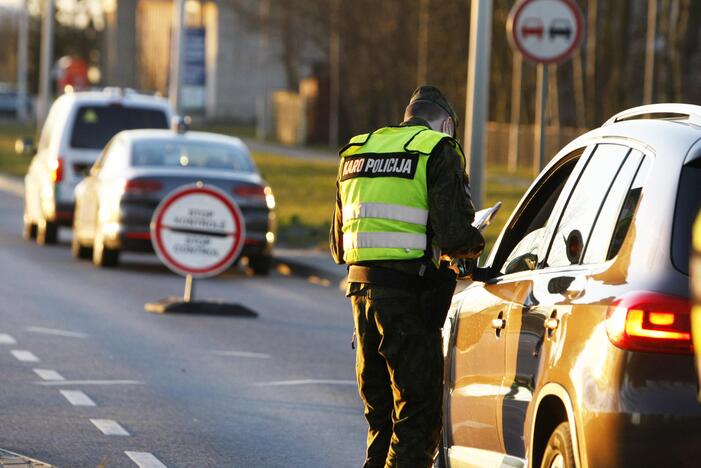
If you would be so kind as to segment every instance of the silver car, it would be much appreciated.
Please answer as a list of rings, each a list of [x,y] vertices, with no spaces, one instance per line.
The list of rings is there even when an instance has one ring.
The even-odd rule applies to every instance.
[[[164,196],[180,186],[200,182],[218,187],[230,195],[240,208],[246,224],[246,236],[241,257],[246,257],[250,268],[257,274],[263,275],[269,272],[275,238],[275,200],[271,190],[262,179],[244,143],[237,138],[202,132],[188,132],[181,129],[171,130],[132,130],[119,133],[108,144],[86,178],[75,189],[76,202],[73,229],[72,253],[77,258],[92,258],[94,264],[101,267],[117,265],[121,251],[152,252],[150,237],[150,222],[155,209]]]

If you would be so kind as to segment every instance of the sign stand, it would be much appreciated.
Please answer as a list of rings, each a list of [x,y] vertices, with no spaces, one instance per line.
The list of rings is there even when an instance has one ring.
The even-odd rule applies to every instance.
[[[535,174],[539,173],[545,166],[546,154],[546,114],[548,94],[548,69],[546,65],[542,63],[538,63],[537,68],[537,78],[536,115],[535,119],[536,125],[534,131],[534,142],[535,140],[533,162]]]
[[[240,305],[222,301],[202,300],[195,300],[195,279],[214,276],[226,270],[238,257],[243,246],[245,235],[244,219],[239,209],[227,194],[218,188],[198,183],[181,187],[166,196],[157,207],[151,220],[151,239],[156,253],[163,263],[173,271],[185,277],[185,285],[182,297],[170,297],[145,304],[145,311],[156,313],[192,313],[216,315],[232,315],[250,317],[256,317],[257,313]]]
[[[194,297],[194,281],[191,274],[187,274],[185,280],[185,286],[183,298],[184,302],[189,303]]]

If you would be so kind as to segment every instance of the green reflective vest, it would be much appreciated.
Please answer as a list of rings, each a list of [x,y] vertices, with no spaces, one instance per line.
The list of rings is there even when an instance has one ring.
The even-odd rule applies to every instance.
[[[427,177],[427,161],[434,148],[449,136],[422,126],[386,127],[372,133],[355,136],[340,152],[341,162],[339,168],[339,191],[342,205],[343,257],[347,264],[379,260],[407,260],[423,258],[430,247],[427,240],[428,204]]]

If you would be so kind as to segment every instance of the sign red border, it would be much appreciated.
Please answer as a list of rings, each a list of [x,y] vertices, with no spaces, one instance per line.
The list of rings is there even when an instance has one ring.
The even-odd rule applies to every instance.
[[[214,276],[227,269],[240,253],[244,245],[245,233],[245,222],[240,210],[230,197],[219,188],[211,186],[193,184],[180,187],[167,195],[159,204],[154,213],[150,226],[152,244],[160,260],[173,271],[182,275],[191,275],[197,277],[203,277]],[[218,199],[228,208],[236,226],[236,231],[227,235],[234,236],[234,242],[231,249],[222,260],[213,265],[206,268],[193,269],[185,266],[173,258],[163,246],[162,231],[169,228],[162,225],[162,221],[168,209],[175,201],[192,194],[201,194],[211,196]]]
[[[532,55],[528,53],[519,41],[514,29],[514,24],[518,16],[528,4],[536,2],[541,0],[522,0],[512,8],[507,21],[507,34],[510,44],[527,59],[533,62],[547,64],[558,64],[568,59],[579,46],[583,37],[584,23],[583,16],[577,4],[570,0],[558,0],[570,9],[577,20],[576,27],[576,35],[573,44],[563,53],[551,59],[547,60]]]

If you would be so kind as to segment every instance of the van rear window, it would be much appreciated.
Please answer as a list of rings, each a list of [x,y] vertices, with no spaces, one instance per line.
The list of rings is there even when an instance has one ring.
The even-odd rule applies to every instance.
[[[672,262],[678,270],[689,275],[689,262],[691,241],[692,225],[701,207],[701,165],[701,159],[698,159],[683,167],[680,178],[672,235]]]
[[[129,107],[117,105],[110,105],[100,106],[93,105],[80,107],[77,112],[69,145],[74,148],[85,149],[102,149],[113,136],[123,130],[144,128],[167,129],[168,125],[166,114],[161,110],[147,108]]]

